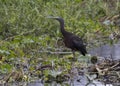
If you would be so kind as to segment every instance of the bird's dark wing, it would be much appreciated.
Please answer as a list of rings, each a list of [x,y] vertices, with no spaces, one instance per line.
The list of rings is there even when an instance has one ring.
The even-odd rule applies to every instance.
[[[74,36],[73,35],[72,40],[73,45],[76,49],[77,50],[81,52],[81,54],[85,56],[86,53],[87,55],[86,47],[81,38],[77,37],[78,36]]]

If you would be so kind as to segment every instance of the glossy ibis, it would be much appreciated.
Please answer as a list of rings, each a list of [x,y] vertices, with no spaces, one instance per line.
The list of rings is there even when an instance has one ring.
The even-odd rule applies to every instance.
[[[71,49],[73,53],[73,56],[75,56],[75,51],[80,51],[81,54],[85,56],[87,54],[86,47],[84,44],[82,39],[72,33],[69,32],[64,29],[64,22],[63,18],[59,17],[48,17],[50,18],[58,20],[60,24],[60,29],[63,36],[63,38],[65,46]]]

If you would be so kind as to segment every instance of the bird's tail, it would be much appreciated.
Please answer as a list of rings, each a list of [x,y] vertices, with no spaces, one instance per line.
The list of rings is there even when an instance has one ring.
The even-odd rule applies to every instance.
[[[82,50],[80,51],[83,56],[85,56],[87,53],[86,48],[82,48],[84,49],[80,49]]]

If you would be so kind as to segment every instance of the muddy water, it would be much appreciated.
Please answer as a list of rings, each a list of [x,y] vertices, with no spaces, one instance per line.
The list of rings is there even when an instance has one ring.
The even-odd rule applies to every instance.
[[[106,84],[106,85],[98,81],[93,81],[93,82],[88,84],[87,80],[84,78],[86,77],[82,78],[81,82],[79,82],[75,80],[73,82],[69,83],[68,82],[66,83],[62,83],[62,84],[54,82],[52,83],[45,83],[43,84],[39,82],[31,83],[30,83],[26,86],[114,86],[110,84]]]
[[[94,48],[89,50],[89,53],[92,55],[96,55],[102,57],[110,57],[115,60],[120,59],[120,40],[119,42],[113,45],[110,45],[108,44],[97,47]]]

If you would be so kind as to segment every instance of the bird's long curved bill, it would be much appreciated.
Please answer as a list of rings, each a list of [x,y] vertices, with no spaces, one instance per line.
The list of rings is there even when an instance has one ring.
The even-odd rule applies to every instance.
[[[47,16],[47,18],[56,19],[59,17]]]

